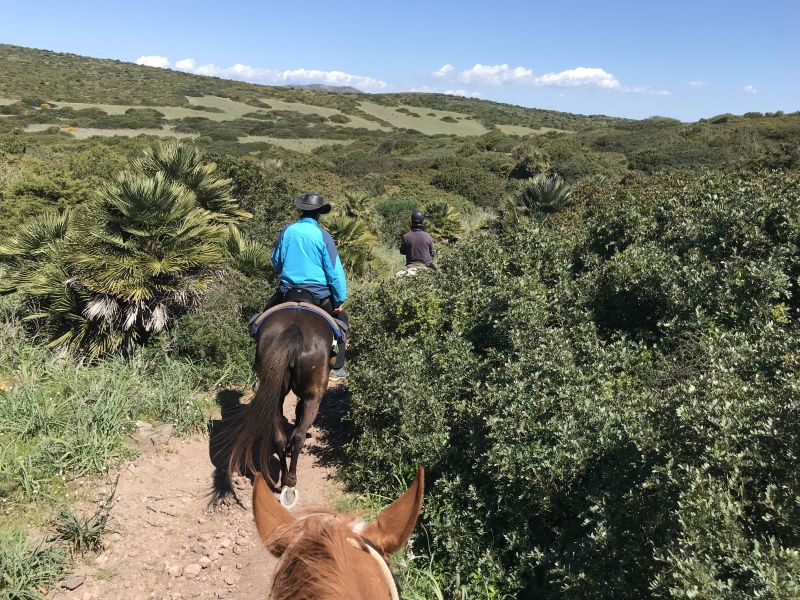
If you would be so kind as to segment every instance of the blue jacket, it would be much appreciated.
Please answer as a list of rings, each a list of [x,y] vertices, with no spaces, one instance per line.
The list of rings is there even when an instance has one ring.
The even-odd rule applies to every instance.
[[[340,306],[347,298],[345,275],[334,241],[329,233],[324,230],[313,218],[303,218],[283,228],[276,243],[272,256],[273,267],[280,273],[279,289],[284,293],[293,287],[302,287],[309,290],[319,301],[332,296],[333,306]]]

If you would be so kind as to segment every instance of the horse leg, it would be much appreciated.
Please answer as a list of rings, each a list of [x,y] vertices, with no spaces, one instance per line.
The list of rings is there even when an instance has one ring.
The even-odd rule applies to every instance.
[[[296,472],[298,459],[305,442],[308,430],[313,423],[317,415],[323,394],[323,392],[318,392],[307,395],[305,399],[298,400],[298,403],[302,403],[302,409],[298,404],[297,415],[299,419],[296,423],[290,439],[291,453],[291,463],[289,469],[288,477],[284,481],[284,485],[295,488],[297,480]]]
[[[288,441],[284,427],[283,418],[283,412],[282,410],[275,413],[273,428],[273,434],[274,448],[277,455],[281,473],[280,476],[280,483],[284,486],[286,481],[288,472],[286,456],[287,451]]]

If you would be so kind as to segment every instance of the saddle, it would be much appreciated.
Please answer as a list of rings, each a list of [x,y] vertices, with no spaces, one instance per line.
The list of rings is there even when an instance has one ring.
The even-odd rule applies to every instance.
[[[342,343],[347,333],[347,326],[342,322],[336,319],[323,309],[311,303],[302,301],[287,301],[270,308],[266,310],[250,321],[249,326],[251,335],[256,336],[259,328],[265,319],[274,313],[283,310],[304,310],[315,313],[322,317],[328,324],[331,328],[335,339],[338,343]]]

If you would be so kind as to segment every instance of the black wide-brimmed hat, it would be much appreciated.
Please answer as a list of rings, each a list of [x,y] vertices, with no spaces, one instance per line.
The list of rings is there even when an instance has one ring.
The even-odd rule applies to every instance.
[[[294,199],[294,203],[297,209],[301,211],[318,211],[323,214],[329,213],[332,207],[331,204],[326,201],[322,195],[313,192]]]

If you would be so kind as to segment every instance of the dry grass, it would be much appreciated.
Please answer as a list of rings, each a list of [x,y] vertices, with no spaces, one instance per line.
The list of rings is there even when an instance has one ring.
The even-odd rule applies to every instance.
[[[271,98],[263,98],[263,100],[271,106],[272,110],[289,111],[305,114],[316,114],[327,118],[331,116],[344,113],[337,109],[294,102],[287,102]],[[344,115],[351,119],[349,123],[338,125],[343,127],[360,128],[364,128],[370,130],[379,130],[388,131],[389,129],[376,122],[365,119],[361,117],[350,115]]]
[[[515,125],[497,124],[497,129],[508,135],[517,135],[521,136],[534,135],[541,135],[550,132],[557,132],[566,133],[569,131],[547,127],[533,128]]]
[[[444,134],[448,135],[465,136],[482,135],[488,131],[485,127],[468,115],[456,112],[411,106],[385,106],[364,100],[359,106],[364,111],[386,121],[399,128],[413,129],[427,135]],[[398,107],[421,116],[414,116],[405,112],[397,112]],[[445,117],[450,117],[457,122],[441,121]]]
[[[327,145],[347,145],[351,144],[353,140],[336,140],[316,138],[299,138],[287,139],[268,136],[246,136],[238,139],[240,143],[266,142],[286,149],[299,152],[308,153],[319,147]]]

